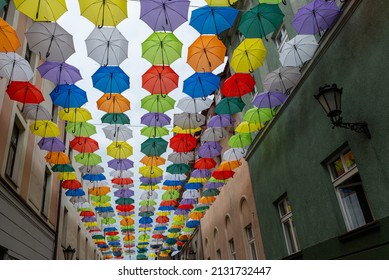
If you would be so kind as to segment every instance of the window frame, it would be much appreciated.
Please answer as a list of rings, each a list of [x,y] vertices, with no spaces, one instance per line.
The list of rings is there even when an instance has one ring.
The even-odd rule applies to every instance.
[[[257,250],[255,243],[255,235],[253,230],[252,223],[250,223],[246,225],[244,229],[245,229],[246,236],[249,249],[250,249],[251,259],[256,260],[258,259],[258,255]]]
[[[278,52],[282,52],[283,47],[288,40],[289,39],[289,35],[287,31],[286,27],[284,23],[282,23],[277,31],[273,33],[275,35],[271,36],[278,51]]]
[[[49,168],[48,169],[46,165],[45,171],[43,185],[42,200],[41,209],[41,213],[44,217],[48,218],[50,205],[51,197],[51,186],[50,188],[52,181],[52,174]]]
[[[288,255],[291,255],[301,251],[301,250],[298,238],[297,231],[294,225],[294,219],[292,210],[290,202],[287,195],[283,195],[277,202],[277,208],[279,215],[281,225],[288,253]],[[288,224],[290,231],[286,229]],[[282,211],[282,209],[285,210],[287,211]]]
[[[18,149],[19,140],[21,135],[21,130],[17,123],[15,121],[11,132],[11,136],[9,142],[9,147],[6,164],[5,173],[6,176],[13,181],[14,169],[17,155]],[[12,159],[10,159],[11,151],[12,148],[13,154]],[[11,160],[11,163],[8,162]],[[15,141],[13,140],[16,139]]]
[[[229,239],[228,243],[229,245],[229,249],[231,250],[229,250],[233,260],[234,260],[238,259],[236,257],[236,250],[234,240],[234,238],[230,238],[232,239]]]

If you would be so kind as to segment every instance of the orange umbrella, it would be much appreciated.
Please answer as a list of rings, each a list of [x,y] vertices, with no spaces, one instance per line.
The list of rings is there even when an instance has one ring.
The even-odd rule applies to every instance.
[[[98,109],[104,111],[108,113],[122,113],[128,110],[130,110],[130,102],[127,98],[120,94],[113,94],[105,93],[107,94],[103,94],[101,98],[97,101],[97,105]]]
[[[213,158],[201,158],[197,160],[196,161],[194,164],[194,168],[199,169],[210,169],[216,167],[217,163]]]
[[[218,170],[223,171],[230,171],[239,167],[241,164],[239,160],[234,160],[236,161],[225,161],[221,162],[218,168]]]
[[[101,186],[103,187],[98,187],[90,188],[88,192],[90,192],[88,193],[94,195],[98,196],[102,196],[107,194],[111,191],[110,188],[111,187],[105,186]]]
[[[48,152],[46,156],[45,155],[45,159],[48,163],[53,164],[65,164],[70,163],[70,160],[68,156],[63,152]]]
[[[216,197],[214,196],[210,196],[212,197],[202,197],[199,202],[199,203],[204,204],[208,204],[213,203],[216,199]]]
[[[162,157],[156,156],[145,156],[139,161],[142,163],[147,166],[157,166],[162,165],[164,164],[166,160]]]
[[[197,38],[188,49],[188,53],[187,62],[196,72],[211,72],[224,62],[226,52],[226,48],[222,41],[215,35],[202,35]]]
[[[123,240],[126,241],[131,241],[135,239],[134,235],[127,235],[125,236],[124,236]]]
[[[192,211],[189,215],[190,219],[195,220],[199,220],[204,217],[204,213],[202,212],[196,211]]]
[[[16,52],[16,49],[20,46],[20,42],[16,33],[14,29],[5,21],[1,18],[0,19],[0,52]]]
[[[134,224],[134,220],[132,218],[128,217],[125,218],[120,221],[120,225],[125,226],[129,226]]]
[[[160,224],[167,223],[168,223],[170,219],[168,217],[164,216],[160,216],[156,218],[156,222]]]
[[[169,191],[172,190],[179,190],[183,187],[181,186],[163,186],[162,189],[165,190]]]

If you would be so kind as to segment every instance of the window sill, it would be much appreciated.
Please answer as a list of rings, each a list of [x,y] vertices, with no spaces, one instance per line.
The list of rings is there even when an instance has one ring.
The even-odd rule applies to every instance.
[[[344,242],[346,242],[362,236],[371,232],[379,230],[380,226],[380,225],[378,221],[373,221],[361,227],[355,229],[339,236],[338,237],[339,241]]]
[[[282,258],[282,260],[301,260],[304,258],[302,257],[303,255],[302,251],[297,251],[299,252],[296,252],[292,254]]]

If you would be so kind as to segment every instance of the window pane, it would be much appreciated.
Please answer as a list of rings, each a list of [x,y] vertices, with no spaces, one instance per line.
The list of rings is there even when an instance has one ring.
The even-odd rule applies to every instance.
[[[347,152],[343,155],[345,164],[347,169],[349,169],[353,166],[355,165],[355,159],[353,153],[350,151]]]
[[[299,250],[297,242],[297,239],[295,226],[293,218],[289,218],[286,222],[283,223],[285,233],[285,237],[287,242],[287,246],[290,254],[298,251]]]
[[[254,260],[258,259],[257,257],[255,245],[256,244],[252,243],[251,242],[250,247],[252,255],[252,259]]]
[[[341,158],[340,157],[338,158],[330,164],[331,171],[333,175],[334,179],[344,174],[345,172]]]

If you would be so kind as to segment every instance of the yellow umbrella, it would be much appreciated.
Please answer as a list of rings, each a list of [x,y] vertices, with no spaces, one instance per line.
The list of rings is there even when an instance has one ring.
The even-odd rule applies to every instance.
[[[166,161],[163,157],[155,156],[145,156],[139,161],[142,163],[148,166],[156,166],[163,165]]]
[[[131,241],[135,239],[135,236],[133,235],[128,235],[124,236],[123,240],[126,241]]]
[[[150,253],[149,252],[148,257],[152,258],[156,258],[157,256],[157,254],[155,253]]]
[[[131,145],[130,146],[127,142],[121,141],[114,141],[116,142],[112,142],[106,149],[107,149],[107,154],[112,157],[116,159],[120,159],[127,158],[133,154],[133,149]]]
[[[102,196],[108,194],[111,190],[109,186],[102,186],[100,187],[95,187],[91,188],[88,190],[89,194],[95,195],[98,196]]]
[[[76,172],[60,172],[60,174],[58,176],[58,180],[76,180],[77,178],[76,174],[74,173]]]
[[[207,182],[207,178],[199,178],[191,177],[188,181],[188,183],[205,183]]]
[[[175,215],[173,218],[174,221],[177,222],[185,222],[186,220],[186,215]]]
[[[239,0],[205,0],[206,3],[210,6],[230,6],[238,1]]]
[[[85,227],[95,227],[96,226],[97,228],[98,224],[97,222],[86,222],[84,223]]]
[[[156,166],[143,166],[139,168],[139,173],[146,177],[153,178],[159,177],[162,176],[163,172],[164,171],[160,168]]]
[[[245,38],[234,51],[231,58],[231,66],[235,72],[240,73],[251,73],[263,64],[266,54],[266,49],[261,38]]]
[[[46,120],[37,120],[30,126],[30,130],[32,133],[41,137],[55,137],[60,135],[60,131],[58,127],[54,122]]]
[[[264,127],[264,125],[259,123],[250,123],[246,121],[242,121],[235,129],[235,131],[239,133],[248,133],[258,131],[262,128]]]
[[[236,161],[224,161],[219,165],[218,170],[225,171],[230,171],[234,169],[235,169],[241,165],[240,161],[238,160],[234,160]]]
[[[140,184],[139,189],[146,190],[151,190],[149,191],[154,190],[158,190],[159,188],[159,186],[157,185],[150,185],[152,186],[148,185],[141,185]]]
[[[111,203],[109,202],[92,202],[92,205],[96,207],[107,207],[111,206]]]
[[[67,11],[66,0],[14,0],[15,6],[19,11],[23,13],[29,17],[34,21],[54,22],[58,20],[59,17]]]
[[[63,120],[73,122],[85,122],[92,119],[91,113],[86,109],[84,108],[65,108],[67,109],[62,109],[59,113],[59,117]]]
[[[160,211],[156,214],[159,216],[169,216],[170,214],[170,212],[168,211]]]
[[[119,24],[123,20],[127,17],[127,0],[79,0],[80,9],[81,15],[88,19],[97,26],[101,27],[104,26],[115,26]]]
[[[191,134],[201,131],[202,129],[201,127],[190,129],[183,129],[178,126],[175,126],[172,130],[173,133],[182,134]]]
[[[180,233],[168,233],[167,236],[169,238],[178,238],[180,235]]]
[[[142,227],[137,230],[141,232],[143,231],[144,232],[152,230],[152,228],[150,227]]]

